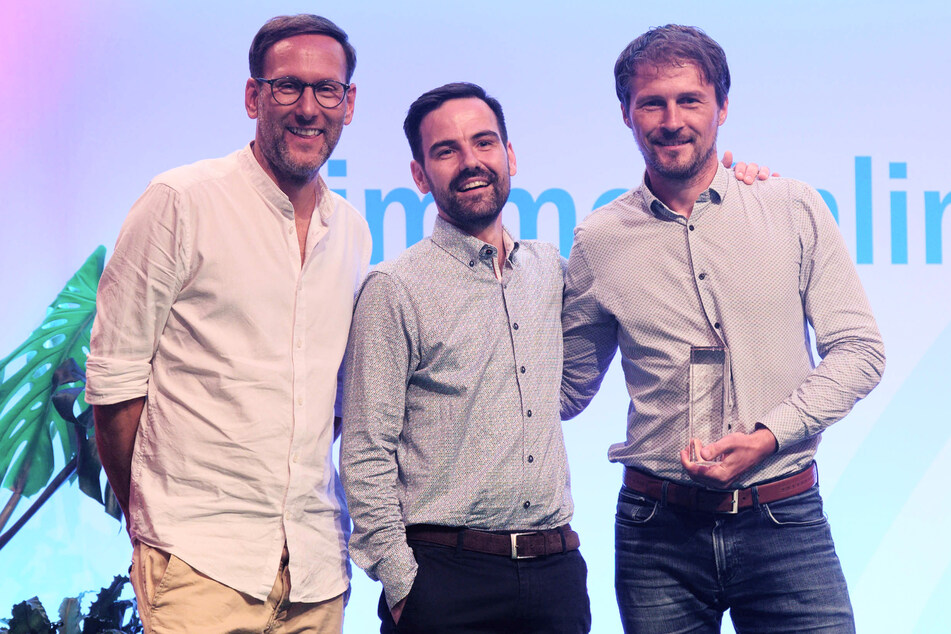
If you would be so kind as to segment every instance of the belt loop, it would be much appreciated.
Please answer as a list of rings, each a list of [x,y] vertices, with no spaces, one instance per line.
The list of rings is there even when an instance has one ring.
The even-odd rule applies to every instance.
[[[669,481],[665,479],[662,482],[661,505],[665,507],[667,506],[668,491]]]
[[[464,533],[466,529],[460,528],[457,532],[457,541],[455,549],[456,553],[456,556],[461,556],[463,548],[463,539]]]
[[[562,548],[562,554],[567,553],[567,546],[565,533],[566,529],[565,526],[559,526],[557,529],[560,537]]]
[[[755,485],[751,487],[752,501],[753,507],[758,508],[760,507],[758,491],[758,486]]]

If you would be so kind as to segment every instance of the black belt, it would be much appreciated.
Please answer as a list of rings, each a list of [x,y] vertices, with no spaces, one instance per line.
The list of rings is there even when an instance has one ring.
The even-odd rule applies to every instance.
[[[741,509],[753,506],[755,498],[761,504],[781,500],[807,491],[818,482],[818,474],[815,461],[809,467],[791,476],[741,489],[724,491],[684,485],[674,482],[653,477],[629,467],[625,468],[623,482],[625,486],[641,494],[656,500],[665,500],[668,506],[699,512],[728,513],[736,513]],[[754,488],[757,494],[754,499]]]
[[[504,532],[500,533],[464,528],[429,525],[413,525],[406,528],[407,540],[461,548],[467,550],[488,554],[507,556],[513,559],[527,559],[576,550],[580,547],[580,539],[577,533],[567,524],[558,528],[536,531]]]

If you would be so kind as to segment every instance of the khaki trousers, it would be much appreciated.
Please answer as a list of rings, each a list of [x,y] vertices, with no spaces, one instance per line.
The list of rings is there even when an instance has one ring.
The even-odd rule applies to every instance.
[[[344,594],[320,603],[289,603],[290,577],[287,567],[288,553],[286,546],[272,590],[265,601],[260,601],[213,580],[192,568],[179,558],[136,541],[133,547],[133,558],[130,576],[137,600],[139,613],[146,634],[180,634],[185,633],[284,634],[303,633],[340,634],[342,630]]]

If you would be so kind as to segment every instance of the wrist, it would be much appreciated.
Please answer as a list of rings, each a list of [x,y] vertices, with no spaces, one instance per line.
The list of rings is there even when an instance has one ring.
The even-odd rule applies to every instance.
[[[751,436],[756,436],[762,444],[764,451],[764,455],[770,455],[776,453],[779,447],[778,441],[773,433],[764,424],[757,422]]]

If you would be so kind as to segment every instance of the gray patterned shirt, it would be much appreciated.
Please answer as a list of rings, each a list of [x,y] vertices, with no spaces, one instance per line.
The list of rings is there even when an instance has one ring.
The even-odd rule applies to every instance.
[[[751,432],[759,422],[777,438],[780,450],[741,477],[740,487],[790,473],[807,466],[814,456],[822,430],[847,414],[879,381],[885,366],[882,340],[855,269],[834,220],[817,191],[800,182],[776,177],[747,186],[737,183],[721,165],[709,189],[699,196],[688,220],[668,209],[644,184],[594,212],[577,227],[567,270],[564,314],[565,373],[562,389],[564,419],[578,414],[594,396],[618,347],[630,400],[625,441],[610,446],[609,459],[672,480],[690,483],[678,456],[687,443],[689,353],[692,346],[725,346],[729,351],[724,432]],[[808,326],[812,326],[821,363],[815,367]]]
[[[562,259],[553,245],[534,241],[515,242],[503,266],[501,283],[496,277],[493,264],[497,250],[437,217],[433,234],[392,261],[380,265],[367,277],[356,307],[347,354],[341,470],[354,528],[350,543],[351,558],[373,578],[381,580],[391,607],[410,591],[417,566],[405,538],[405,526],[423,523],[491,530],[549,529],[569,522],[572,512],[568,468],[560,421],[559,392],[562,368],[561,310],[563,285]]]

